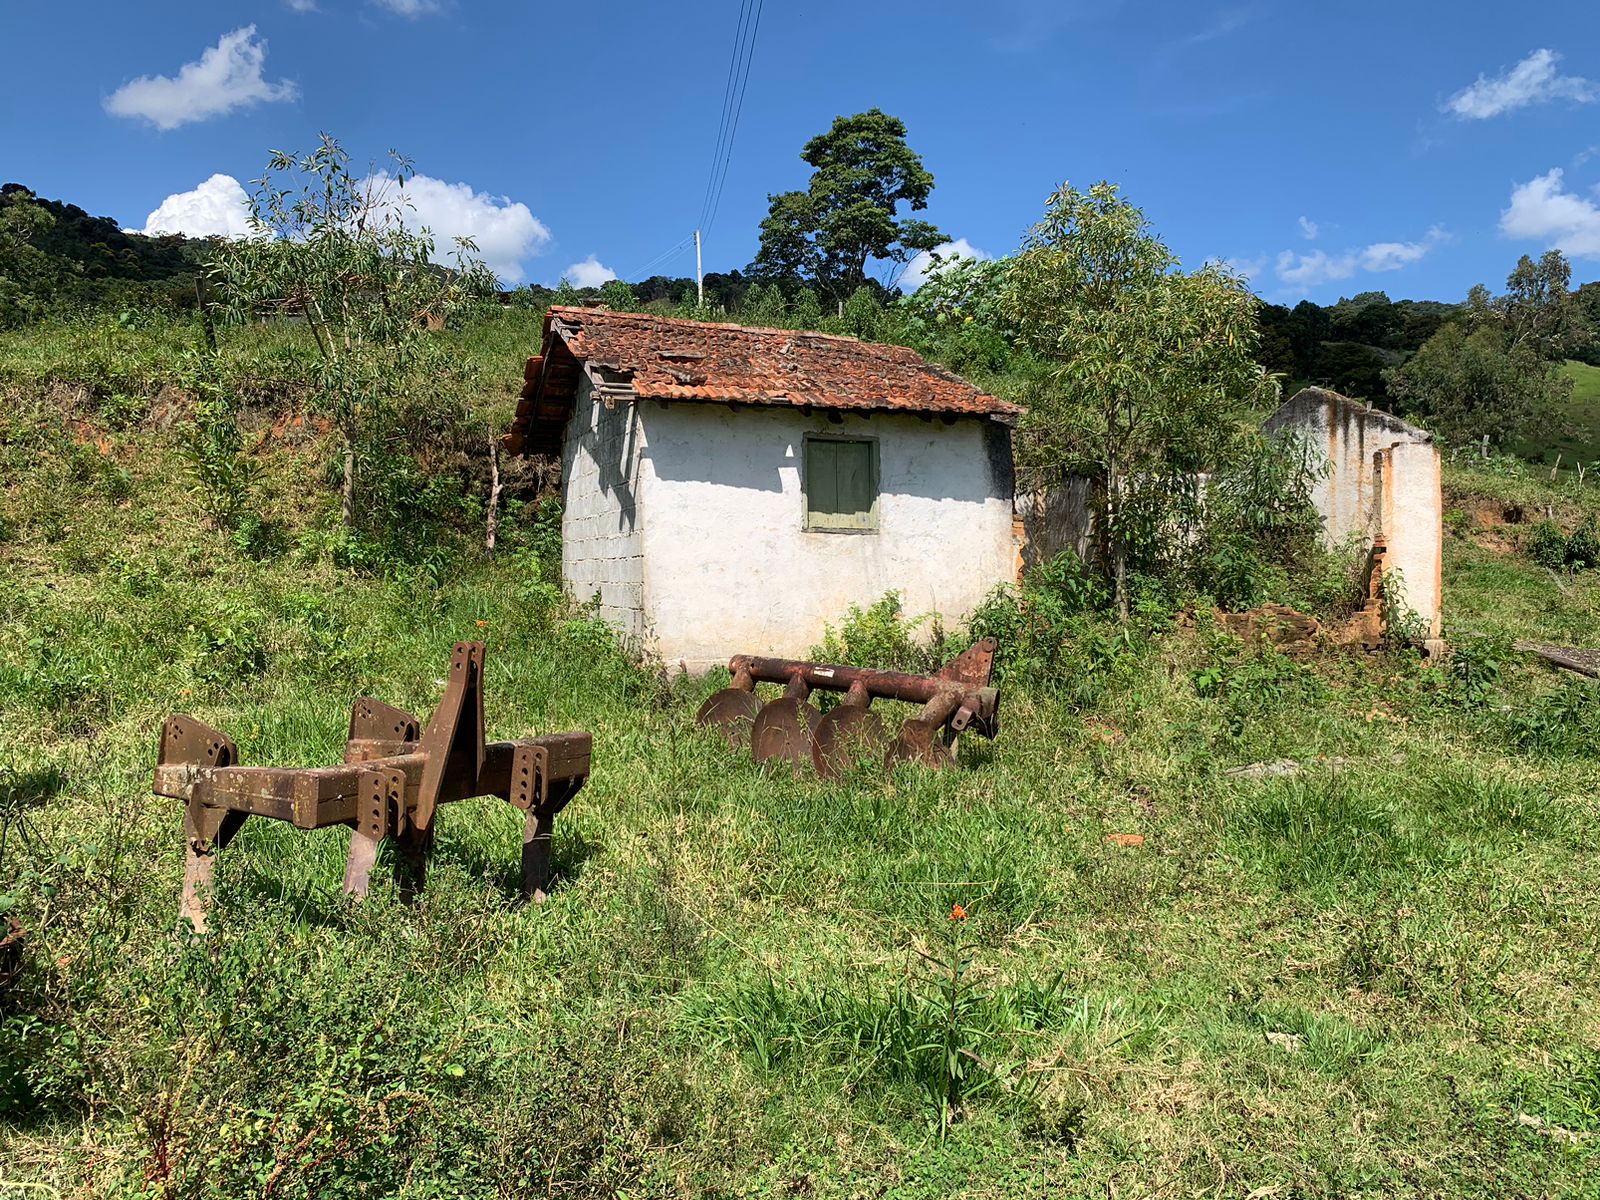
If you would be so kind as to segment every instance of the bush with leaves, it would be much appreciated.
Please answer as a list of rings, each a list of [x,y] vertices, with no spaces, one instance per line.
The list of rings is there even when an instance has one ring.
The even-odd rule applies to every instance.
[[[1021,431],[1019,454],[1024,468],[1076,471],[1096,480],[1098,562],[1112,583],[1119,613],[1129,614],[1132,560],[1155,549],[1138,543],[1173,523],[1155,513],[1168,498],[1183,498],[1182,480],[1223,467],[1235,459],[1245,417],[1276,399],[1276,384],[1255,362],[1257,302],[1242,280],[1213,263],[1186,274],[1139,209],[1121,197],[1116,185],[1100,182],[1084,193],[1065,184],[1051,195],[1045,214],[1008,270],[1005,310],[1024,347],[1051,367],[1047,384],[1033,397]]]
[[[449,349],[429,329],[478,304],[494,287],[470,240],[458,238],[450,269],[435,264],[435,244],[427,229],[416,230],[405,189],[415,170],[408,159],[391,154],[391,169],[357,177],[340,143],[325,133],[318,147],[304,156],[275,152],[249,200],[252,237],[222,242],[211,270],[232,318],[242,324],[264,319],[302,320],[310,330],[317,351],[311,381],[314,406],[331,419],[341,439],[341,515],[345,526],[385,524],[389,513],[363,511],[361,501],[382,498],[357,491],[362,468],[385,469],[370,462],[375,449],[389,445],[390,417],[399,399],[445,369]]]

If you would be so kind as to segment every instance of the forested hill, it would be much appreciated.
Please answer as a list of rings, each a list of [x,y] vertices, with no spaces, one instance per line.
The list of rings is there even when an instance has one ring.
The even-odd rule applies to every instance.
[[[26,207],[42,211],[47,219],[29,221],[25,239],[34,254],[26,285],[30,294],[78,303],[120,303],[136,300],[164,300],[181,303],[192,294],[194,267],[205,241],[194,241],[179,235],[153,237],[122,229],[113,218],[92,215],[75,204],[37,196],[24,185],[12,182],[0,187],[0,227],[14,211]]]
[[[1398,366],[1432,336],[1462,306],[1434,301],[1392,300],[1382,291],[1372,291],[1345,298],[1327,307],[1305,300],[1292,307],[1264,303],[1259,316],[1262,336],[1258,357],[1264,366],[1290,380],[1327,387],[1381,404],[1388,397],[1383,371]]]

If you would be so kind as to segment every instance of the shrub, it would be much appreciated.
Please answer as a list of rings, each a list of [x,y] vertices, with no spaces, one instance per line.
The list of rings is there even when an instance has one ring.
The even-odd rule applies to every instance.
[[[1536,524],[1531,534],[1527,551],[1536,563],[1552,569],[1561,569],[1566,559],[1567,539],[1559,527],[1551,520],[1542,520]]]
[[[937,669],[944,660],[946,647],[942,626],[936,617],[925,614],[908,619],[904,616],[902,600],[898,592],[890,592],[865,609],[853,604],[838,627],[828,624],[823,641],[808,652],[814,659],[879,669],[926,673]],[[918,633],[925,625],[929,627],[927,638],[918,638]]]
[[[1568,539],[1565,549],[1565,561],[1568,566],[1576,569],[1600,567],[1600,531],[1597,531],[1595,518],[1592,516],[1578,527]]]

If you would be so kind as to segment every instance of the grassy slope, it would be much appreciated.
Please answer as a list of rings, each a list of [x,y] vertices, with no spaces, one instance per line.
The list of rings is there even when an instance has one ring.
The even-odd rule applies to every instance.
[[[1550,428],[1541,432],[1536,444],[1531,441],[1518,450],[1532,458],[1554,464],[1559,453],[1563,467],[1580,462],[1586,465],[1600,462],[1600,368],[1569,359],[1564,365],[1564,371],[1573,381],[1573,389],[1568,402],[1555,417]]]
[[[436,589],[356,577],[313,554],[244,560],[200,526],[168,434],[65,429],[31,383],[60,347],[0,342],[13,379],[0,434],[6,458],[0,604],[0,781],[12,826],[0,865],[29,933],[27,971],[5,1000],[5,1065],[22,1061],[35,1091],[0,1143],[0,1177],[82,1194],[259,1194],[396,1194],[1173,1195],[1594,1195],[1600,1126],[1600,867],[1594,851],[1600,771],[1593,739],[1562,742],[1561,696],[1591,703],[1593,689],[1514,662],[1482,704],[1444,704],[1439,676],[1404,658],[1295,667],[1204,634],[1085,642],[1054,681],[1007,680],[1004,733],[948,773],[868,771],[839,784],[769,778],[691,723],[712,681],[663,682],[628,666],[597,626],[555,614],[528,553],[466,566]],[[490,641],[487,711],[491,737],[582,726],[596,733],[596,774],[556,827],[560,886],[543,909],[513,904],[517,814],[493,801],[446,809],[428,894],[415,911],[381,891],[354,909],[336,895],[346,834],[253,823],[221,858],[217,936],[197,950],[173,933],[181,856],[177,805],[147,795],[153,735],[164,713],[186,709],[234,734],[247,763],[335,761],[351,699],[363,691],[427,712],[451,642],[480,633]],[[1548,581],[1465,522],[1446,544],[1449,635],[1577,636],[1598,626],[1595,580]],[[923,1086],[950,1008],[933,969],[957,935],[972,944],[956,1012],[989,1083],[940,1143]],[[308,489],[317,450],[267,454],[265,490],[299,526],[327,519],[330,500]],[[1222,771],[1260,758],[1351,758],[1286,781],[1245,782]],[[518,334],[488,332],[476,347],[515,374]],[[1507,491],[1504,479],[1454,474],[1456,501]],[[1228,672],[1220,696],[1197,695],[1191,672],[1212,664]],[[1108,845],[1108,833],[1140,833],[1142,846]]]

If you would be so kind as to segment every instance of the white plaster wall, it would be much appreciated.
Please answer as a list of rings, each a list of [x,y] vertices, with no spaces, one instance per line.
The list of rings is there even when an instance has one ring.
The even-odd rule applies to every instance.
[[[1428,637],[1440,637],[1442,621],[1442,485],[1440,456],[1433,445],[1402,441],[1378,453],[1380,524],[1386,540],[1385,574],[1399,572],[1405,603],[1428,622]]]
[[[562,577],[571,595],[581,603],[600,597],[599,615],[629,638],[642,639],[645,633],[643,544],[641,527],[640,476],[645,437],[634,404],[619,402],[609,409],[594,400],[589,380],[582,377],[566,431],[562,454],[563,544]]]
[[[1384,571],[1401,573],[1405,603],[1428,622],[1431,636],[1439,636],[1442,608],[1442,499],[1440,458],[1429,434],[1395,417],[1324,389],[1306,388],[1286,402],[1265,424],[1265,432],[1292,431],[1326,455],[1329,469],[1313,490],[1312,500],[1323,518],[1327,544],[1338,545],[1357,532],[1367,544],[1382,535],[1388,548]]]
[[[892,589],[901,592],[906,613],[938,612],[951,622],[965,617],[994,586],[1015,577],[1010,431],[987,420],[963,417],[951,424],[895,414],[845,417],[843,425],[831,424],[824,415],[760,408],[734,411],[716,405],[680,403],[665,407],[646,402],[639,405],[647,436],[640,481],[648,515],[644,527],[644,598],[651,643],[666,663],[700,671],[724,663],[736,652],[801,658],[852,605],[868,605]],[[876,533],[806,532],[800,470],[805,433],[874,437],[879,442],[879,519]]]

